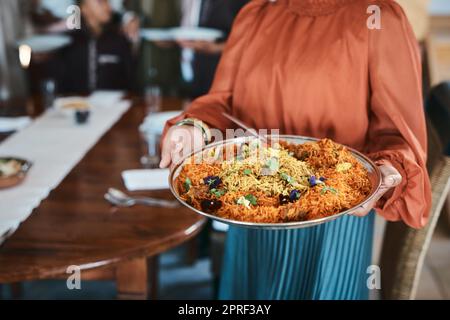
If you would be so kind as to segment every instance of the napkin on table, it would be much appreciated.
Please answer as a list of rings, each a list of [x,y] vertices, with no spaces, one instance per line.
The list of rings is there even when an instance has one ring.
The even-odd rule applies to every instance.
[[[31,118],[26,116],[22,117],[0,117],[0,133],[5,133],[17,131],[22,129],[29,125],[31,122]]]
[[[122,177],[124,181],[126,187],[129,191],[152,190],[160,190],[169,189],[169,169],[139,169],[137,170],[129,170],[122,172]]]

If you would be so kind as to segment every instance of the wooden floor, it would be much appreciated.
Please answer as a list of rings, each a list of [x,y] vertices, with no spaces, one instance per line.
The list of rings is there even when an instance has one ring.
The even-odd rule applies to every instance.
[[[422,272],[417,293],[416,299],[421,300],[450,300],[450,228],[445,220],[441,217],[432,240],[425,262],[424,268]],[[374,254],[373,260],[376,265],[379,258],[384,231],[385,221],[377,215],[375,229]],[[376,292],[371,292],[371,299],[379,299],[379,294]]]
[[[417,294],[417,299],[450,299],[450,229],[446,227],[442,218],[436,230],[429,250],[426,259]]]

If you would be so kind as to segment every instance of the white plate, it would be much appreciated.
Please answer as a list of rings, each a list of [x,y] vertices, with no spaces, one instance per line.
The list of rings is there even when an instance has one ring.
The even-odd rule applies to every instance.
[[[23,39],[18,41],[18,46],[22,45],[26,45],[30,46],[33,52],[38,53],[43,53],[53,51],[64,47],[68,45],[72,42],[71,38],[69,36],[61,35],[35,35],[28,38]]]
[[[179,28],[163,29],[141,29],[140,35],[144,40],[151,41],[164,41],[187,40],[191,40],[214,41],[219,38],[223,37],[224,33],[222,31],[215,29],[195,27],[177,27]]]
[[[0,133],[8,133],[18,131],[26,127],[32,122],[31,118],[26,116],[21,116],[23,117],[0,117]]]
[[[173,41],[174,39],[173,35],[170,29],[141,29],[140,34],[142,39],[149,41]]]
[[[195,40],[210,41],[214,41],[224,36],[224,34],[221,30],[206,28],[201,28],[193,27],[195,28],[184,27],[174,28],[170,30],[176,40]]]

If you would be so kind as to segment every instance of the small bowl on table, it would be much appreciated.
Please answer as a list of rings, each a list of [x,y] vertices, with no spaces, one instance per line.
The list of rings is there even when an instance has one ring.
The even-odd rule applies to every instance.
[[[58,98],[55,102],[55,109],[59,112],[69,117],[73,118],[77,112],[89,112],[92,108],[92,107],[87,98],[81,97],[68,97],[66,98]]]
[[[13,187],[18,185],[22,183],[26,177],[27,174],[32,166],[32,163],[27,160],[22,159],[13,157],[0,157],[0,189],[4,189]]]

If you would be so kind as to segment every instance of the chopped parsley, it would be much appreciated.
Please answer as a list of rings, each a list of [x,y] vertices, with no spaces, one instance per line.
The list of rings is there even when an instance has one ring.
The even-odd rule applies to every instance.
[[[211,188],[210,193],[214,195],[218,198],[219,198],[225,194],[227,192],[223,189],[212,189]]]
[[[257,204],[257,198],[254,196],[250,194],[248,194],[248,195],[240,197],[240,198],[236,200],[236,203],[240,205],[242,205],[247,208],[250,209],[250,204],[256,206]]]
[[[244,197],[248,202],[249,200],[250,204],[254,205],[255,207],[257,204],[257,199],[254,195],[250,194],[249,194]]]
[[[285,173],[281,172],[283,173],[280,173],[281,178],[286,181],[286,182],[290,184],[294,184],[296,182],[294,178]]]
[[[184,183],[184,187],[187,193],[188,191],[189,193],[190,187],[191,189],[192,181],[190,179],[190,178],[187,177]]]
[[[240,205],[242,205],[247,208],[250,209],[250,202],[244,197],[240,197],[240,198],[236,200],[236,203]]]
[[[276,157],[272,157],[266,162],[265,167],[269,169],[269,170],[273,172],[273,171],[277,171],[279,168],[279,162],[277,158]]]
[[[336,195],[337,195],[338,191],[335,189],[331,187],[327,186],[326,186],[322,188],[321,193],[323,195],[328,191]]]
[[[215,176],[209,176],[205,178],[204,179],[204,183],[208,186],[210,190],[212,189],[216,189],[222,182],[220,178],[221,177]]]

